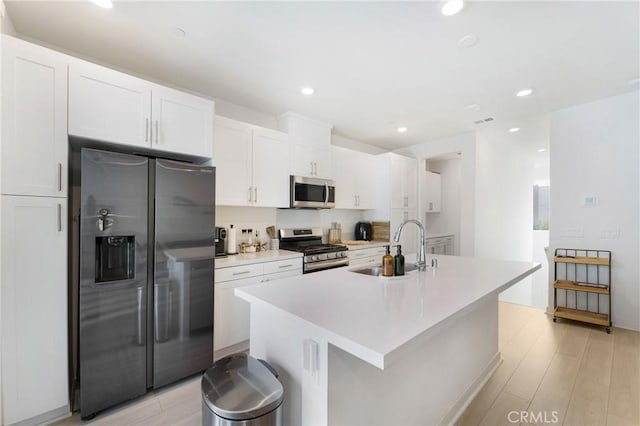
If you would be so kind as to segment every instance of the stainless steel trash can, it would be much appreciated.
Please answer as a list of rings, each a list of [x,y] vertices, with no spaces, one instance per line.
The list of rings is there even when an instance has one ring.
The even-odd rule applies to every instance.
[[[275,370],[267,363],[243,353],[229,356],[217,361],[204,373],[201,384],[202,394],[202,425],[207,426],[282,426],[282,409],[281,405],[284,397],[284,389],[277,377]]]

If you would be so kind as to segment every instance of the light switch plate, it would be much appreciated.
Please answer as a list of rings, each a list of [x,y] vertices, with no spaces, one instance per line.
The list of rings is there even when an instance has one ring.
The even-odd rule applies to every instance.
[[[582,197],[582,203],[581,201],[582,206],[587,207],[593,207],[597,205],[598,200],[597,196],[593,195],[587,195]]]

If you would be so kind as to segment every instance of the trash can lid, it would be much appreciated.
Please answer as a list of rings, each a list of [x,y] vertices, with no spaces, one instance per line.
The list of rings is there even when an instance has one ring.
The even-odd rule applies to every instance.
[[[246,420],[259,417],[276,409],[282,403],[284,390],[280,382],[265,365],[249,355],[244,353],[228,356],[217,361],[204,373],[201,384],[203,400],[212,412],[220,417],[231,420]]]

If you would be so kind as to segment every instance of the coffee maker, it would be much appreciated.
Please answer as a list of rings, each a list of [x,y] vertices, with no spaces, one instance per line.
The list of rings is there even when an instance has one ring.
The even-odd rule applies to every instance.
[[[215,257],[226,257],[226,249],[225,244],[227,236],[227,232],[225,228],[221,227],[215,227]]]

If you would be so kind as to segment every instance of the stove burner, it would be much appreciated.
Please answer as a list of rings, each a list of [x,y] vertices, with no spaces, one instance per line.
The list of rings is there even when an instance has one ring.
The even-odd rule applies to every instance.
[[[343,245],[322,243],[322,230],[317,228],[311,229],[279,229],[280,241],[280,249],[296,251],[304,254],[303,263],[303,272],[306,273],[339,267],[348,265],[348,248]]]

